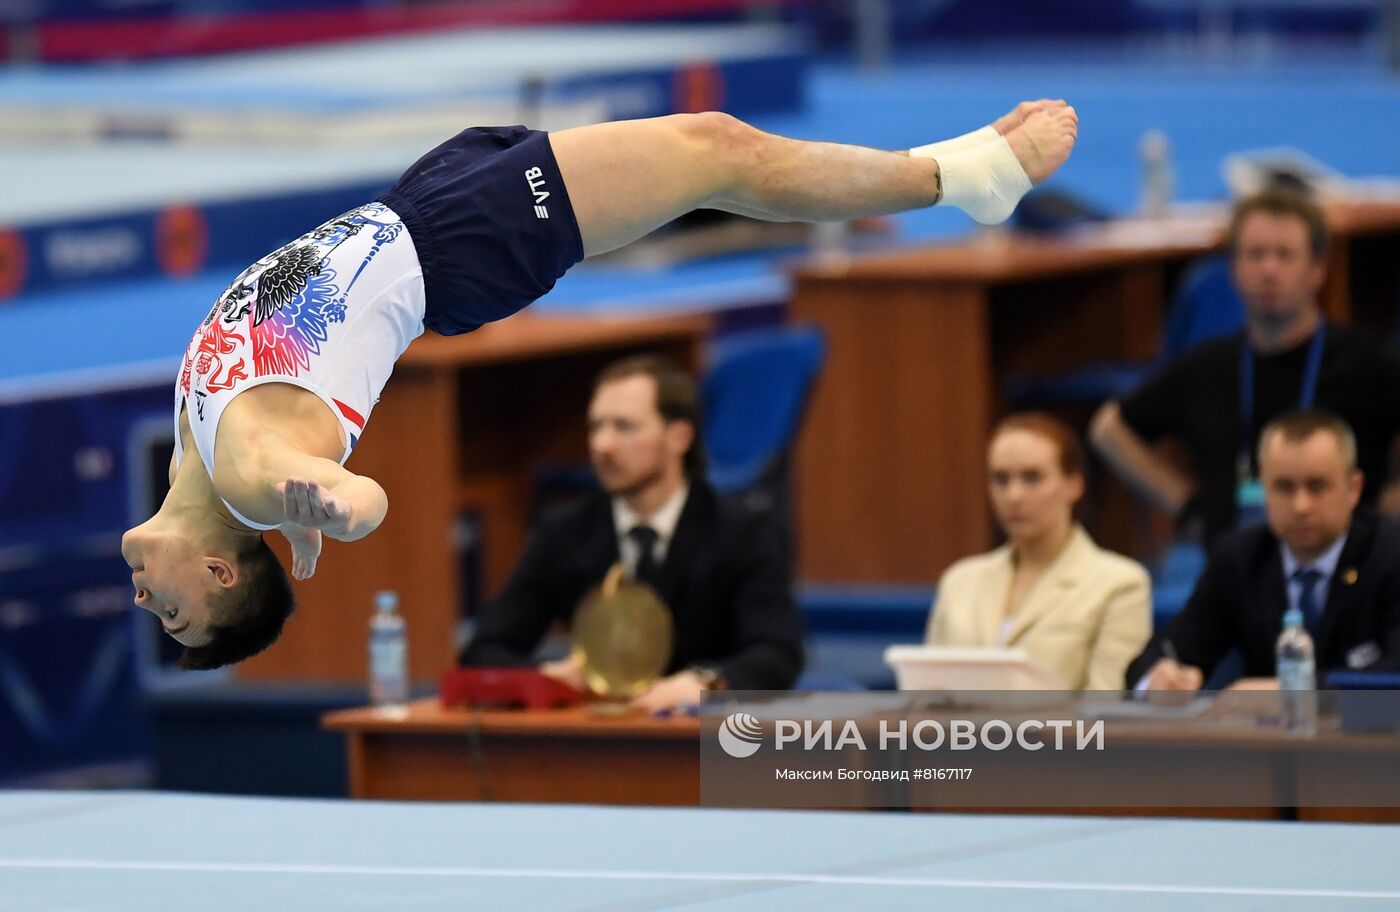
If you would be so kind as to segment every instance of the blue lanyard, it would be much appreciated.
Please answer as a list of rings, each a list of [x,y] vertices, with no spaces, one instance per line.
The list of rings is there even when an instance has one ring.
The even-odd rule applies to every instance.
[[[1246,459],[1254,446],[1251,437],[1253,431],[1254,385],[1254,361],[1253,352],[1246,335],[1242,341],[1242,351],[1240,369],[1241,456]],[[1325,342],[1326,322],[1321,320],[1310,344],[1298,405],[1301,410],[1311,408],[1314,402]]]

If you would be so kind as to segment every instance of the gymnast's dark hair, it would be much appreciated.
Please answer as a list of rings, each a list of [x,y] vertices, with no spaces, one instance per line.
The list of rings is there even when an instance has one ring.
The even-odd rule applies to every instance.
[[[238,585],[210,599],[211,614],[218,620],[209,627],[210,639],[206,645],[186,648],[178,663],[179,668],[189,670],[212,669],[239,662],[257,654],[276,641],[295,606],[295,598],[287,573],[267,543],[260,537],[257,542],[235,556],[239,577]]]

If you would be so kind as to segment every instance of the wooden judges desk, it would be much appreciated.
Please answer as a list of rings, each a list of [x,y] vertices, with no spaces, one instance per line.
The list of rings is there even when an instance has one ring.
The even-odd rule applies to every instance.
[[[540,711],[443,709],[435,698],[412,702],[406,713],[391,717],[369,707],[337,711],[323,716],[322,726],[346,735],[351,796],[358,799],[532,802],[694,806],[700,804],[700,720],[686,716],[658,719],[646,715],[602,716],[586,706]],[[1392,734],[1347,734],[1332,729],[1300,743],[1269,727],[1224,727],[1172,722],[1114,726],[1109,737],[1120,752],[1111,764],[1088,768],[1085,753],[1036,753],[1038,774],[1027,777],[1024,756],[1010,762],[1004,753],[982,751],[960,756],[958,763],[980,771],[994,793],[982,810],[998,813],[1112,814],[1276,819],[1286,815],[1275,803],[1279,795],[1298,795],[1303,803],[1331,802],[1347,806],[1298,808],[1299,819],[1366,822],[1400,822],[1395,771],[1400,760],[1400,738]],[[921,809],[964,812],[977,794],[957,787],[957,805],[933,792],[926,782],[911,785],[904,799]],[[1146,807],[1103,807],[1104,776],[1114,777],[1112,794],[1140,794]],[[1200,796],[1203,782],[1214,783],[1215,806],[1178,808],[1183,787]],[[1061,796],[1058,807],[1031,806],[1048,792]],[[996,775],[1007,762],[1022,764],[1014,778]],[[767,786],[758,791],[757,805],[775,794]],[[952,765],[943,753],[933,765]]]
[[[434,680],[454,662],[453,635],[462,600],[460,549],[464,515],[471,515],[479,532],[480,586],[488,596],[502,587],[525,542],[531,505],[530,472],[543,461],[570,464],[586,461],[586,412],[594,376],[614,358],[643,351],[662,353],[693,370],[710,323],[706,316],[568,317],[521,314],[462,336],[444,337],[428,333],[414,342],[398,363],[347,468],[376,479],[388,494],[390,509],[382,526],[373,535],[352,544],[327,541],[313,579],[296,585],[298,606],[276,647],[240,665],[237,674],[244,679],[277,680],[361,681],[366,673],[367,626],[375,590],[396,589],[407,624],[411,676],[418,681]],[[268,537],[289,567],[284,539],[275,535]]]
[[[435,698],[413,702],[404,717],[387,717],[371,708],[337,711],[324,716],[323,726],[346,734],[352,798],[410,800],[486,800],[523,802],[658,805],[698,805],[700,796],[699,719],[687,716],[653,720],[649,715],[602,716],[587,706],[537,711],[443,709]]]
[[[816,322],[828,333],[829,355],[799,442],[795,473],[801,578],[827,582],[924,582],[936,579],[953,560],[988,548],[993,532],[983,482],[984,443],[997,418],[1008,410],[999,390],[1008,376],[1063,372],[1095,362],[1148,362],[1157,351],[1168,300],[1185,263],[1222,246],[1227,215],[1221,211],[1188,218],[1108,223],[1062,239],[990,234],[971,240],[800,271],[790,312],[794,320]],[[1392,328],[1400,283],[1400,203],[1334,205],[1327,210],[1334,235],[1324,306],[1332,318]]]
[[[1394,734],[1341,732],[1336,720],[1325,720],[1319,733],[1307,739],[1291,739],[1272,726],[1221,726],[1191,722],[1108,723],[1109,754],[1040,752],[1033,766],[1011,752],[974,750],[958,761],[988,779],[980,797],[988,803],[978,810],[996,813],[1088,814],[1110,816],[1170,816],[1241,819],[1292,819],[1317,821],[1400,823],[1400,787],[1394,773],[1400,763],[1400,737]],[[937,783],[914,783],[911,804],[922,810],[963,810],[980,795],[973,782],[944,790],[952,798],[940,798]],[[1056,795],[1056,806],[1034,806],[1048,794]]]

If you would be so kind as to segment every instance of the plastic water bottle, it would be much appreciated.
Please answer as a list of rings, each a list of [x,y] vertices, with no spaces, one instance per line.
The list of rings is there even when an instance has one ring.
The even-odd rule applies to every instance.
[[[1175,190],[1175,179],[1170,142],[1162,130],[1153,129],[1146,132],[1140,140],[1139,149],[1142,167],[1142,188],[1140,204],[1141,214],[1149,218],[1162,218],[1170,212]]]
[[[392,591],[380,591],[374,596],[375,612],[370,622],[369,654],[370,674],[370,696],[372,704],[377,707],[405,707],[408,700],[408,679],[406,625],[398,610],[399,599],[397,593]]]
[[[1276,645],[1277,671],[1281,700],[1283,732],[1288,736],[1308,737],[1317,733],[1318,717],[1314,649],[1313,641],[1304,626],[1301,611],[1291,607],[1284,616],[1284,628]]]

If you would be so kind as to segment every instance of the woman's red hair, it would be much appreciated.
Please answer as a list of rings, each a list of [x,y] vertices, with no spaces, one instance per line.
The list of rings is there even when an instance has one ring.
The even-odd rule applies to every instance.
[[[1058,460],[1063,473],[1068,476],[1084,476],[1085,458],[1084,450],[1077,435],[1071,427],[1061,419],[1044,412],[1013,413],[998,424],[992,434],[992,441],[1005,432],[1020,430],[1035,434],[1050,441],[1058,451]]]

